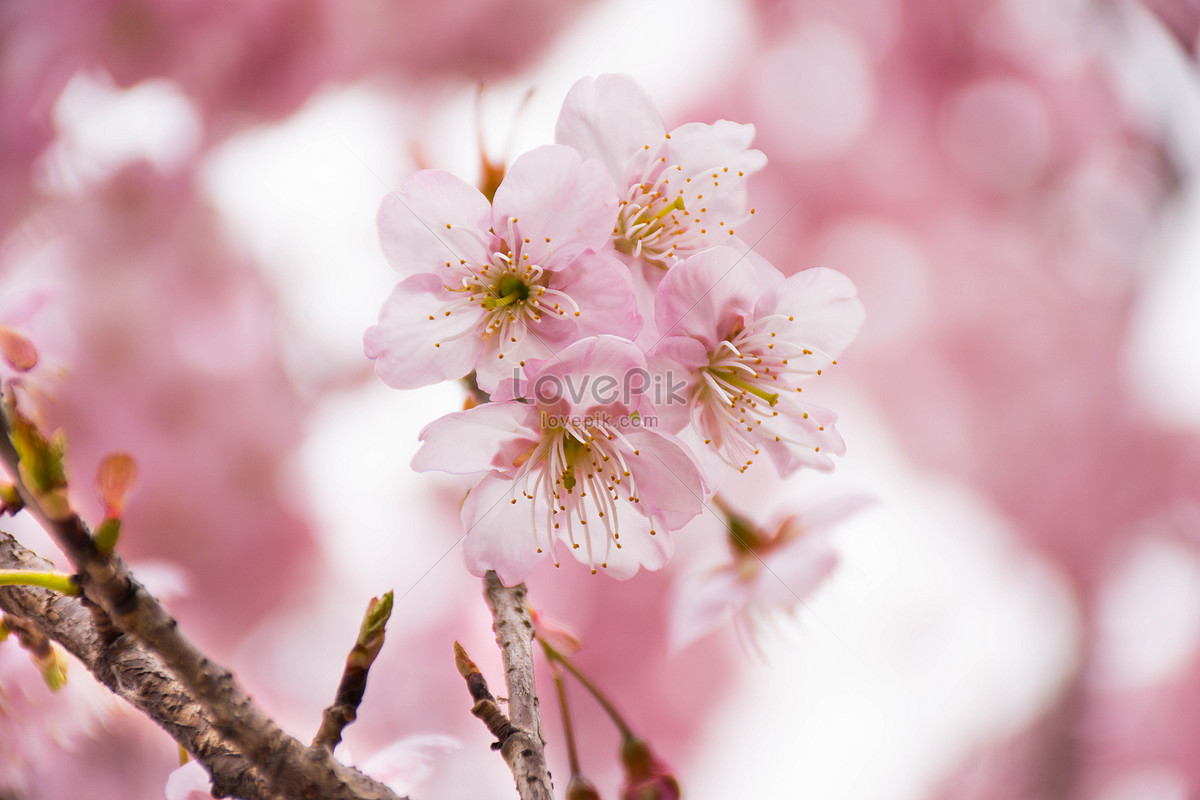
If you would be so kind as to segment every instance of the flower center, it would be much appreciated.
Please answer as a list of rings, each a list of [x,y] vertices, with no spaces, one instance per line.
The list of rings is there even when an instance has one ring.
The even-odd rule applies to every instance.
[[[656,187],[643,183],[631,187],[618,212],[618,219],[614,229],[614,245],[618,251],[635,257],[639,257],[660,268],[667,270],[675,260],[675,251],[681,243],[685,244],[689,230],[688,213],[680,196],[669,199],[663,187]]]
[[[450,260],[444,263],[454,276],[444,285],[445,290],[462,296],[445,304],[440,310],[442,316],[447,317],[473,310],[477,321],[455,335],[442,339],[436,346],[469,335],[476,335],[485,340],[496,337],[500,359],[523,341],[531,326],[539,322],[544,314],[580,316],[578,304],[567,294],[550,286],[554,275],[522,253],[522,243],[515,219],[511,221],[505,237],[474,232],[487,246],[490,252],[489,261],[481,264],[461,260],[456,264]],[[437,319],[437,315],[430,315],[429,320]]]
[[[621,548],[616,503],[622,500],[638,503],[636,484],[627,462],[627,451],[638,455],[612,423],[603,420],[555,418],[554,423],[543,428],[544,437],[529,460],[543,465],[535,476],[528,470],[523,479],[522,494],[531,503],[531,523],[536,523],[536,515],[540,509],[545,515],[547,541],[544,545],[553,553],[553,537],[565,531],[565,539],[573,549],[586,548],[587,560],[595,573],[598,560],[601,568],[605,568],[612,547]],[[603,528],[604,541],[603,553],[597,552],[588,525]],[[530,524],[537,540],[537,524]],[[542,552],[543,542],[537,541],[538,551]]]
[[[495,286],[496,296],[485,298],[481,305],[486,309],[493,309],[499,306],[504,306],[527,300],[530,295],[530,287],[522,279],[510,274],[505,274]]]
[[[710,354],[708,366],[701,371],[702,378],[695,391],[692,412],[693,425],[704,434],[706,444],[715,446],[726,461],[741,471],[750,466],[764,437],[779,442],[795,443],[771,423],[782,414],[793,418],[808,419],[808,413],[787,399],[802,389],[796,385],[798,377],[821,373],[819,369],[807,365],[808,357],[814,356],[813,351],[784,343],[763,323],[794,320],[790,316],[776,315],[754,321],[748,329],[739,325]]]
[[[613,232],[614,245],[619,252],[639,258],[661,269],[668,269],[676,262],[718,242],[718,236],[732,236],[735,220],[718,218],[709,212],[709,206],[721,197],[744,191],[745,172],[727,167],[714,168],[712,172],[689,175],[680,164],[668,164],[668,155],[654,155],[647,144],[644,154],[647,158],[639,179],[635,177],[621,202]],[[727,210],[729,203],[719,204]]]
[[[620,207],[614,231],[614,245],[618,251],[642,259],[662,269],[668,269],[677,259],[676,249],[681,250],[681,255],[690,253],[698,243],[698,234],[683,199],[678,193],[670,198],[667,186],[641,183],[630,187]]]

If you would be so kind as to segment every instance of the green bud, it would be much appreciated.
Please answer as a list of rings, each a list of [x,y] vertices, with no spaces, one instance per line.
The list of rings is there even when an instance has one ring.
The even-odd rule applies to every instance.
[[[52,692],[58,692],[67,682],[67,662],[60,650],[52,644],[46,654],[35,656],[34,660],[41,672],[44,681]]]
[[[32,422],[10,406],[11,439],[19,458],[19,470],[21,478],[36,495],[46,514],[52,519],[62,519],[71,514],[66,494],[67,482],[64,460],[65,441],[61,431],[46,439]]]

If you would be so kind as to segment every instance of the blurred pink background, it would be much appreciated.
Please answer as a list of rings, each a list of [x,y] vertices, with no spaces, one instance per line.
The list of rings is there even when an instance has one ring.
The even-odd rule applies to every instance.
[[[141,468],[120,547],[203,647],[235,668],[258,700],[302,740],[316,729],[369,596],[396,589],[396,613],[348,746],[360,763],[395,739],[421,733],[452,734],[463,748],[437,761],[413,797],[514,797],[511,781],[452,666],[451,642],[461,640],[495,687],[503,684],[487,611],[457,549],[462,482],[408,470],[420,427],[463,403],[457,385],[396,393],[374,379],[360,340],[394,281],[374,238],[378,200],[415,168],[438,167],[479,178],[478,124],[494,160],[549,141],[565,91],[582,75],[627,71],[647,86],[670,126],[722,118],[755,124],[768,165],[749,185],[756,216],[740,234],[784,271],[830,266],[854,278],[868,312],[861,337],[812,391],[838,412],[849,452],[832,475],[728,481],[740,509],[767,522],[830,498],[866,495],[877,501],[831,532],[839,567],[793,614],[774,616],[749,645],[727,627],[679,650],[671,647],[672,609],[687,578],[724,548],[721,526],[708,514],[676,535],[677,557],[662,571],[624,583],[546,564],[528,580],[532,603],[582,636],[579,660],[677,772],[687,798],[1182,800],[1200,797],[1200,255],[1200,96],[1197,0],[1039,2],[1035,0],[656,0],[455,0],[431,4],[362,0],[8,2],[0,13],[0,315],[40,291],[43,305],[19,327],[43,353],[27,387],[45,420],[66,430],[76,502],[97,519],[91,476],[104,453],[129,450]],[[72,669],[68,689],[51,696],[16,643],[0,644],[0,798],[158,798],[179,757],[174,742]],[[616,733],[578,687],[571,687],[585,770],[609,797],[617,786]],[[547,671],[540,674],[551,767],[565,787],[566,759]],[[49,557],[54,548],[23,519],[1,525]]]

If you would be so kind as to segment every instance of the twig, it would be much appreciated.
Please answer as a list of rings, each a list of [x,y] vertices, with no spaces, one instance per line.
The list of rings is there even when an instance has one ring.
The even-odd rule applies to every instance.
[[[217,796],[233,795],[250,800],[272,800],[276,798],[246,758],[229,745],[224,737],[214,730],[203,709],[190,694],[144,646],[125,635],[110,640],[100,632],[93,614],[80,599],[37,588],[16,586],[0,588],[0,608],[59,644],[78,659],[105,686],[155,721],[210,771]],[[24,547],[6,533],[0,532],[0,566],[5,568],[46,569],[52,565]]]
[[[493,627],[501,652],[505,670],[510,721],[516,729],[502,744],[501,752],[513,773],[519,795],[524,800],[552,800],[553,795],[551,779],[545,758],[533,667],[532,644],[533,628],[525,598],[526,589],[523,583],[511,588],[504,587],[494,570],[484,576],[485,595],[493,616]]]
[[[460,643],[456,641],[454,647],[456,667],[466,682],[474,704],[471,713],[482,721],[497,740],[492,749],[501,749],[507,740],[518,731],[499,707],[495,698],[489,689],[484,677]]]
[[[320,727],[312,743],[312,747],[322,747],[332,753],[341,741],[343,730],[355,720],[366,688],[368,673],[384,642],[386,624],[390,617],[393,603],[393,593],[388,591],[382,598],[372,598],[364,615],[356,641],[347,658],[334,703],[325,709]]]
[[[159,657],[206,710],[214,727],[246,756],[272,788],[294,800],[399,800],[394,792],[357,771],[338,763],[325,748],[309,748],[289,735],[256,706],[229,670],[212,661],[178,631],[177,623],[133,577],[119,555],[100,552],[85,522],[66,505],[65,480],[52,494],[33,492],[26,483],[20,458],[9,436],[0,435],[0,457],[8,466],[25,507],[37,518],[74,563],[84,596],[102,608],[119,631],[134,636]],[[13,420],[5,408],[6,430],[13,431]],[[33,468],[44,469],[44,464],[33,464]]]
[[[65,594],[75,595],[79,593],[79,586],[74,583],[73,576],[51,570],[20,570],[0,569],[0,586],[9,585],[19,585],[34,586],[53,590]]]

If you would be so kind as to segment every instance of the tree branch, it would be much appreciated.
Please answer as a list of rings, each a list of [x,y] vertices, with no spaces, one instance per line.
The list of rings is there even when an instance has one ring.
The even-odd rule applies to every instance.
[[[490,691],[484,677],[458,641],[454,645],[456,667],[466,683],[474,704],[471,713],[482,721],[497,740],[492,749],[501,749],[510,736],[519,732],[500,709],[495,698]]]
[[[534,674],[532,644],[533,626],[525,599],[526,589],[523,583],[511,588],[504,587],[494,571],[489,571],[484,578],[485,595],[493,616],[493,628],[503,659],[508,696],[509,720],[516,730],[502,742],[501,752],[513,773],[519,795],[524,800],[553,800],[551,777],[546,763]]]
[[[93,614],[80,599],[39,588],[14,586],[0,588],[0,606],[5,612],[21,619],[74,655],[105,686],[151,718],[207,768],[213,777],[214,792],[219,796],[232,795],[250,800],[277,800],[275,795],[242,754],[228,744],[223,736],[214,730],[202,707],[168,671],[159,659],[130,637],[119,635],[114,638],[104,637]],[[25,548],[8,534],[0,531],[0,568],[47,569],[51,564]]]
[[[24,506],[47,529],[75,565],[83,595],[106,613],[117,630],[135,637],[162,660],[194,698],[200,702],[215,729],[245,755],[271,788],[294,800],[399,800],[395,792],[335,760],[326,748],[309,748],[286,733],[257,707],[229,670],[212,661],[178,631],[176,622],[153,596],[133,578],[123,560],[114,553],[101,552],[83,520],[66,505],[65,481],[54,462],[35,463],[25,471],[10,435],[0,435],[0,457],[9,469]],[[26,474],[34,474],[37,469],[49,490],[38,493],[25,483]],[[11,418],[5,408],[5,430],[11,432],[14,424],[30,425],[27,421]],[[54,457],[54,450],[46,448],[45,452]]]
[[[355,644],[347,656],[342,676],[333,704],[325,709],[320,727],[312,743],[312,747],[322,747],[332,753],[342,739],[344,728],[357,719],[357,711],[365,692],[369,671],[384,643],[386,623],[390,617],[393,603],[393,593],[388,591],[382,598],[372,598],[365,613]]]

